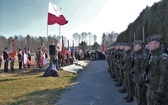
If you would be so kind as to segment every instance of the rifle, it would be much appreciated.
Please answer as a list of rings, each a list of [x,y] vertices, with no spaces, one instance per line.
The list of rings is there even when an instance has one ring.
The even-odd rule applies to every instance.
[[[144,72],[143,74],[142,72],[142,77],[147,84],[149,80],[147,75],[149,70],[149,63],[148,63]],[[149,55],[149,61],[151,56],[152,55]]]
[[[134,74],[135,73],[134,68],[134,53],[133,51],[132,57],[133,59],[132,64],[131,73]]]

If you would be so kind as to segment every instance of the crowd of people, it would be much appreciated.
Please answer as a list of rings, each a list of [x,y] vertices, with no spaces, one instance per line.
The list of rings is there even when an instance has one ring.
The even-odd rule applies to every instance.
[[[78,60],[105,60],[105,56],[102,52],[98,51],[86,51],[88,50],[84,51],[79,49],[80,50],[75,50],[73,53],[73,50],[69,51],[70,50],[67,50],[63,53],[62,54],[60,50],[56,50],[55,52],[56,52],[54,56],[52,56],[51,61],[53,62],[57,69],[59,69],[61,67],[66,66],[72,64]]]
[[[135,98],[137,102],[137,105],[168,105],[168,59],[167,48],[163,47],[161,39],[162,39],[162,35],[161,35],[155,34],[157,35],[152,35],[147,38],[148,42],[147,46],[145,47],[144,41],[140,40],[135,40],[133,44],[127,43],[113,43],[106,51],[106,56],[109,67],[108,71],[111,75],[111,77],[116,83],[115,85],[118,87],[123,87],[118,91],[121,93],[127,93],[127,95],[122,98],[128,102],[132,102],[135,96]]]
[[[36,66],[39,68],[43,67],[47,65],[47,56],[48,58],[46,51],[46,49],[41,50],[43,49],[40,46],[38,49],[34,54],[30,52],[30,49],[25,49],[21,50],[20,48],[17,52],[18,52],[16,56],[12,56],[10,55],[7,47],[5,47],[3,52],[4,53],[0,55],[0,70],[2,67],[2,62],[4,62],[4,72],[8,72],[9,70],[8,66],[9,67],[10,67],[11,71],[14,71],[15,69],[15,64],[16,58],[17,56],[18,66],[21,71],[24,67],[24,69],[26,68],[30,68],[31,65]],[[34,56],[34,60],[32,62],[32,56]],[[9,65],[10,63],[10,66]]]
[[[78,49],[74,51],[72,50],[66,49],[64,53],[61,52],[59,47],[57,46],[55,46],[55,53],[54,55],[50,55],[46,48],[39,47],[34,53],[31,53],[30,49],[19,49],[16,56],[10,56],[9,51],[7,47],[4,48],[3,54],[0,55],[0,70],[2,67],[2,62],[4,62],[4,72],[9,72],[8,67],[10,67],[11,71],[14,71],[15,69],[15,64],[16,60],[18,62],[18,66],[20,70],[28,68],[32,67],[31,66],[39,68],[42,68],[47,66],[47,62],[51,62],[55,65],[57,69],[59,69],[64,66],[66,66],[72,64],[78,60],[105,60],[105,55],[100,51],[85,51]]]

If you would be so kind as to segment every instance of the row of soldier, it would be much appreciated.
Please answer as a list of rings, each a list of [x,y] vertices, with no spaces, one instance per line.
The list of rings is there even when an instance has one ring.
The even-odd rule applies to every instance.
[[[145,48],[144,42],[140,40],[136,40],[133,44],[125,43],[115,43],[110,46],[106,51],[107,60],[109,67],[108,71],[111,75],[111,78],[116,82],[118,83],[114,84],[118,87],[123,87],[118,91],[121,93],[125,93],[126,91],[127,95],[123,98],[127,102],[131,102],[135,99],[133,98],[136,97],[137,103],[139,105],[168,105],[168,54],[164,53],[164,51],[162,47],[162,35],[152,35],[147,38],[148,41],[147,48]]]

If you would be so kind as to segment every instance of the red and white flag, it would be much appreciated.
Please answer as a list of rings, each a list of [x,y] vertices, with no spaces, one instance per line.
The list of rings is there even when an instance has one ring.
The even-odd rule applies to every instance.
[[[50,2],[49,3],[48,17],[48,25],[52,25],[56,23],[60,25],[64,25],[68,23],[68,22],[63,15],[59,12],[60,8],[56,7],[58,6],[54,4]]]
[[[9,49],[9,54],[10,58],[14,58],[16,56],[17,52],[14,42],[14,40],[13,40]]]
[[[105,53],[105,48],[106,50],[105,45],[105,37],[107,36],[103,35],[102,40],[101,51],[104,55]]]

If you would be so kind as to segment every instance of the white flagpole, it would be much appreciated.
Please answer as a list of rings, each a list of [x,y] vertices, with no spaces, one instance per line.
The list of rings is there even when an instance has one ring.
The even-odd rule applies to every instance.
[[[62,48],[61,35],[61,26],[59,24],[59,38],[60,46],[60,50]]]
[[[48,37],[48,22],[47,24],[47,39]]]

